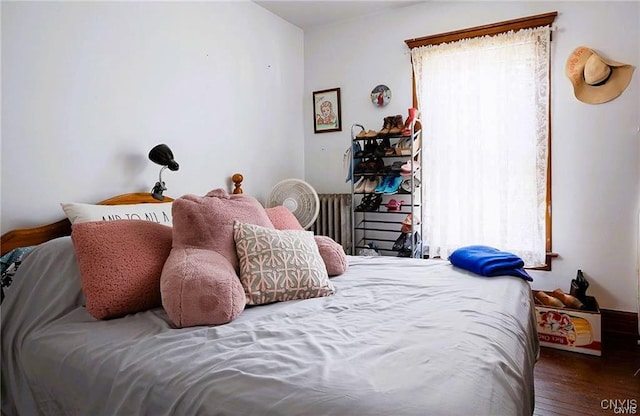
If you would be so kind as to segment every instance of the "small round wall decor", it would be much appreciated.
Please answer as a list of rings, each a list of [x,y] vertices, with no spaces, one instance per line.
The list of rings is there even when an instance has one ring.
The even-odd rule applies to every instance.
[[[374,105],[378,107],[384,107],[390,102],[391,98],[391,91],[386,85],[382,85],[382,84],[375,87],[371,92],[371,100]]]

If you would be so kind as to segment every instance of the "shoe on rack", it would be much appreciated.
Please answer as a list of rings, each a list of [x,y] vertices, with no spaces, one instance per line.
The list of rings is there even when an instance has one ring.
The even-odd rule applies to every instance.
[[[408,251],[412,251],[414,246],[413,243],[413,235],[418,233],[414,233],[410,232],[405,234],[406,237],[405,238],[403,248],[404,249]]]
[[[402,115],[394,115],[396,116],[392,116],[392,125],[390,129],[389,130],[389,134],[393,134],[396,135],[400,134],[403,129],[404,125]]]
[[[411,134],[411,125],[414,120],[418,115],[418,113],[417,109],[413,108],[409,108],[408,111],[408,117],[404,124],[403,129],[401,133],[404,136],[410,136]]]
[[[376,173],[382,172],[384,168],[385,167],[384,162],[381,158],[376,157],[372,157],[368,162],[368,168],[367,172]]]
[[[411,174],[416,172],[420,167],[420,165],[418,161],[413,161],[413,162],[410,160],[401,166],[401,174],[404,176],[410,176]]]
[[[391,166],[391,172],[397,173],[401,173],[402,171],[403,162],[401,161],[395,161]]]
[[[410,212],[403,221],[401,227],[401,231],[405,233],[409,233],[413,231],[413,225],[419,225],[421,220],[417,219],[413,220],[413,216]]]
[[[365,134],[365,137],[370,138],[376,138],[378,134],[378,132],[372,130],[368,130]]]
[[[382,202],[382,195],[380,194],[370,194],[372,197],[369,203],[366,207],[365,210],[370,212],[377,211],[378,211],[379,208]]]
[[[407,233],[407,238],[405,238],[405,243],[403,247],[405,249],[413,252],[414,249],[419,247],[419,244],[421,244],[421,239],[420,234],[416,231],[411,233]]]
[[[385,135],[389,134],[389,130],[391,129],[393,122],[394,115],[390,117],[384,117],[383,127],[382,128],[378,133],[378,134]]]
[[[365,182],[364,189],[365,194],[366,193],[373,193],[376,188],[379,184],[381,179],[376,176],[368,178]]]
[[[388,175],[383,177],[379,184],[374,190],[374,191],[376,194],[380,194],[384,193],[385,190],[391,177],[392,176]]]
[[[371,203],[373,200],[374,194],[367,194],[361,199],[360,203],[355,209],[355,211],[360,212],[366,211],[368,207]]]
[[[361,139],[366,137],[366,132],[363,128],[355,137]]]
[[[354,184],[354,193],[363,193],[365,188],[365,184],[367,179],[363,176]]]
[[[388,182],[386,187],[383,193],[386,195],[390,195],[395,194],[398,192],[400,185],[401,184],[403,180],[403,176],[393,176]]]
[[[411,233],[413,232],[403,233],[405,238],[403,244],[398,253],[398,257],[412,257],[414,253],[422,253],[422,243],[419,232]]]
[[[403,137],[403,138],[399,140],[396,144],[396,155],[403,156],[411,155],[412,149],[411,150],[412,143],[412,139],[409,137]]]
[[[398,251],[402,249],[403,248],[406,236],[406,234],[404,233],[400,233],[399,237],[396,239],[392,247],[392,250]]]
[[[365,160],[358,165],[358,169],[360,169],[360,172],[369,173],[373,173],[377,172],[384,167],[384,162],[380,159],[376,157],[370,157]]]
[[[407,214],[407,215],[402,221],[403,224],[406,225],[413,225],[413,214]],[[420,224],[420,221],[417,221],[416,224]]]
[[[412,226],[413,224],[418,225],[420,224],[420,220],[418,219],[414,220],[413,216],[410,212],[405,218],[402,223],[404,225]]]
[[[402,200],[398,201],[395,199],[391,199],[387,202],[386,206],[388,212],[395,212],[400,211],[402,206],[405,203]]]
[[[363,153],[363,157],[369,157],[373,156],[377,147],[377,141],[374,139],[368,139],[365,144],[364,146]]]
[[[400,186],[399,193],[404,193],[409,194],[413,191],[412,190],[411,178],[404,175],[403,176],[403,181]],[[418,178],[414,177],[413,180],[413,188],[416,189],[420,186],[420,182]]]
[[[375,154],[376,156],[380,157],[384,156],[388,154],[388,151],[392,149],[390,143],[389,138],[385,137],[381,141],[376,149]]]

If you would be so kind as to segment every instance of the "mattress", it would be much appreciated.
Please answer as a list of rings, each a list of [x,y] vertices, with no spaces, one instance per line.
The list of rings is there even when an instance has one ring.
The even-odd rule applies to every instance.
[[[398,258],[349,256],[349,270],[332,280],[337,292],[329,297],[290,301],[246,308],[237,319],[226,325],[175,329],[162,307],[112,320],[99,321],[87,314],[71,239],[64,237],[40,245],[25,258],[0,309],[2,322],[2,412],[7,415],[492,415],[531,415],[534,407],[533,369],[538,351],[533,302],[528,282],[512,276],[482,277],[454,267],[447,261]]]

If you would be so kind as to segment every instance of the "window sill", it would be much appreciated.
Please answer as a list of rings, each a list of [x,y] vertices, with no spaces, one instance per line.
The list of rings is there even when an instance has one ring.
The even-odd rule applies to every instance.
[[[558,253],[551,252],[547,252],[546,255],[545,265],[540,266],[536,267],[528,267],[524,269],[530,270],[547,271],[552,271],[551,267],[552,259],[560,256],[559,255]]]

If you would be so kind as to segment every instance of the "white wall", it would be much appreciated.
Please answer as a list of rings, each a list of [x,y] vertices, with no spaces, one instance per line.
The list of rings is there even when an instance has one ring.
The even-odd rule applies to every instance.
[[[556,22],[557,30],[553,33],[552,54],[553,250],[560,254],[551,272],[534,272],[534,289],[567,289],[578,268],[582,270],[591,283],[589,293],[597,297],[602,307],[627,311],[637,311],[637,226],[640,195],[640,79],[640,70],[636,70],[631,84],[619,99],[600,105],[587,105],[576,100],[564,71],[566,58],[575,47],[583,45],[593,48],[608,58],[640,66],[640,2],[563,2],[430,2],[326,27],[305,33],[304,123],[305,139],[305,178],[321,192],[350,192],[342,173],[342,156],[350,141],[350,126],[354,123],[364,124],[365,128],[379,130],[386,115],[402,114],[405,119],[412,97],[410,56],[403,40],[553,11],[559,12]],[[341,87],[343,132],[313,134],[311,91]],[[377,109],[369,102],[369,93],[378,83],[390,86],[393,96],[389,106]]]
[[[300,103],[303,95],[303,31],[251,2],[2,2],[2,233],[14,228],[39,225],[63,218],[60,201],[96,202],[117,194],[138,191],[148,192],[157,180],[160,167],[147,160],[148,151],[159,142],[170,145],[181,170],[164,173],[169,195],[177,197],[187,193],[203,194],[219,186],[231,190],[230,176],[237,171],[245,175],[245,190],[263,202],[272,186],[282,178],[303,176],[303,115]]]

